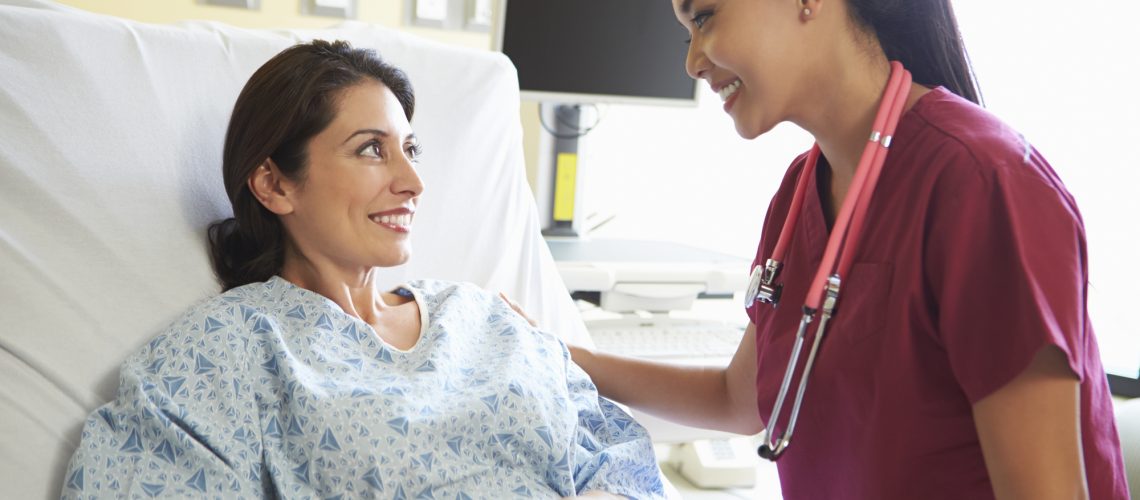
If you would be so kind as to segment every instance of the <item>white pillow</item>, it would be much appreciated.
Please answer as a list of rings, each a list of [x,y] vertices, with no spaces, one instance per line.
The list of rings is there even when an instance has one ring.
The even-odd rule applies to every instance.
[[[121,361],[191,304],[219,291],[207,259],[204,230],[209,223],[230,214],[221,178],[221,149],[230,111],[241,86],[257,67],[284,48],[308,38],[342,39],[377,50],[381,57],[407,71],[418,98],[412,125],[426,150],[420,168],[427,187],[418,212],[411,263],[381,272],[385,288],[412,277],[466,280],[512,295],[544,327],[574,341],[589,341],[539,233],[537,213],[524,174],[517,79],[512,64],[501,54],[452,47],[377,26],[351,22],[328,30],[280,31],[246,30],[206,22],[167,27],[133,22],[29,0],[0,0],[0,316],[0,472],[5,479],[3,497],[46,498],[59,495],[64,465],[77,444],[80,425],[90,410],[113,397]]]

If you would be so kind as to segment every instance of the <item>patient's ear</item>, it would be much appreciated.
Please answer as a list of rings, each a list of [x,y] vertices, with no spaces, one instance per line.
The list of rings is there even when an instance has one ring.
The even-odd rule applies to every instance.
[[[268,158],[256,168],[247,181],[249,189],[257,200],[268,210],[278,215],[286,215],[293,212],[294,208],[290,199],[289,194],[293,188],[293,183],[280,172],[273,160]]]

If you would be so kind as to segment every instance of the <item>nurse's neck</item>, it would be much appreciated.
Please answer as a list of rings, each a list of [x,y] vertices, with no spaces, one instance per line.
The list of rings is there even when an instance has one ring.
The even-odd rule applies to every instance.
[[[832,227],[852,182],[861,156],[865,147],[890,74],[889,63],[884,56],[871,62],[864,53],[855,63],[850,59],[837,65],[818,94],[807,112],[803,114],[799,124],[813,135],[823,153],[819,164],[827,169],[817,172],[821,199],[828,228]],[[930,89],[913,84],[903,113],[912,107],[915,101]]]

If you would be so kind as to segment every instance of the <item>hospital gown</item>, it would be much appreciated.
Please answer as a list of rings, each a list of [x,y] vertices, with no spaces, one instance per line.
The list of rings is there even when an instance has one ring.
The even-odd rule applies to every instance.
[[[551,498],[596,489],[638,498],[663,497],[663,484],[646,431],[624,412],[600,396],[586,374],[570,361],[565,345],[552,336],[531,327],[497,297],[468,284],[418,280],[396,290],[419,303],[423,328],[417,344],[405,352],[384,344],[366,323],[346,314],[333,301],[278,277],[237,288],[197,305],[123,364],[118,398],[94,411],[85,423],[80,444],[65,474],[62,498],[150,497],[403,498]]]

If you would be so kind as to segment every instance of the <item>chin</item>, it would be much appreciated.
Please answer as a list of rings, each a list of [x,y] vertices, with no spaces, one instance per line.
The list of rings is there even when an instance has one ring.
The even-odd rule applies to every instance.
[[[407,249],[399,249],[399,250],[379,256],[373,261],[373,267],[385,268],[398,266],[407,263],[411,256],[411,252]]]
[[[406,263],[410,260],[410,253],[403,253],[399,255],[392,258],[388,263],[388,267],[392,267],[402,265]]]
[[[772,123],[766,123],[762,120],[755,120],[751,121],[737,120],[735,123],[736,130],[739,136],[747,140],[752,140],[768,132],[774,128],[776,124]]]
[[[755,139],[764,133],[766,131],[759,131],[752,127],[749,127],[738,123],[736,126],[736,130],[739,136],[744,139],[749,140]]]

